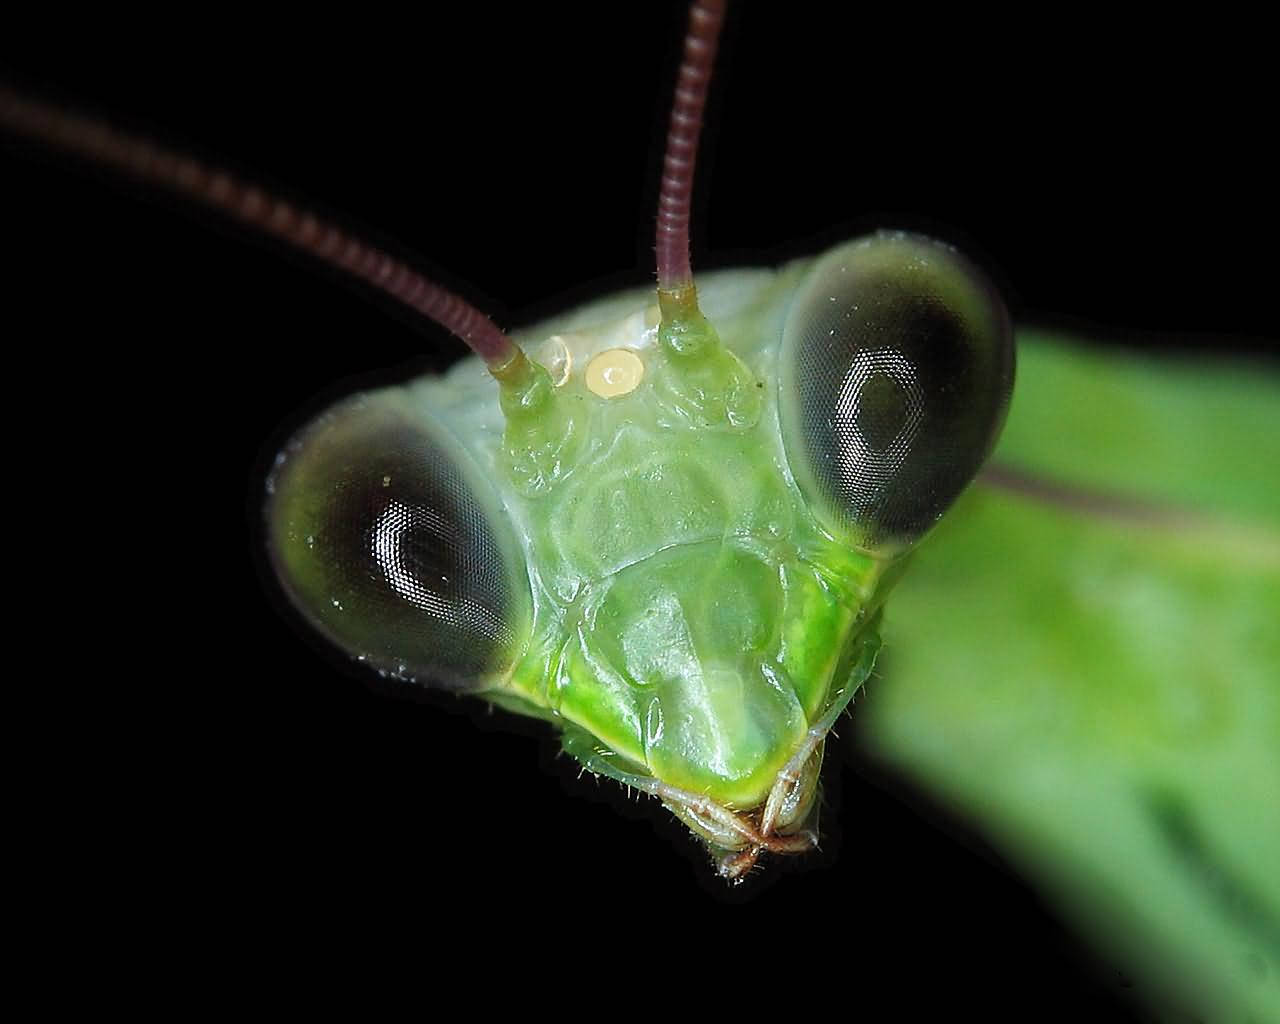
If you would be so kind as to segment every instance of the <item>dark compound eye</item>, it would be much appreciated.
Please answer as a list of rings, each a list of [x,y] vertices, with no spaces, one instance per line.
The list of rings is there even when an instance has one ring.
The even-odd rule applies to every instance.
[[[822,257],[800,289],[785,325],[780,360],[780,407],[783,435],[792,469],[806,498],[834,529],[862,547],[891,551],[912,544],[938,520],[988,457],[1004,421],[1013,382],[1014,354],[1009,316],[993,286],[977,268],[949,246],[916,235],[884,234],[857,240]]]
[[[398,388],[353,397],[319,417],[287,445],[268,484],[267,522],[270,553],[279,578],[296,607],[315,627],[351,654],[390,674],[457,689],[479,688],[510,668],[529,629],[531,601],[527,574],[513,534],[502,516],[496,494],[458,445]]]

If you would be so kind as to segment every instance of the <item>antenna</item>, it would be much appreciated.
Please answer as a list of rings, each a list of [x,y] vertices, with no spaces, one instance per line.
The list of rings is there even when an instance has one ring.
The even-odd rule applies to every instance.
[[[725,13],[725,0],[698,0],[692,5],[670,121],[660,192],[656,239],[658,294],[663,315],[697,314],[697,306],[690,261],[689,228],[693,178],[707,92]]]
[[[488,317],[456,294],[432,282],[405,263],[347,233],[331,223],[219,168],[211,168],[190,157],[170,151],[145,138],[117,131],[103,120],[76,114],[22,96],[0,84],[0,127],[34,138],[47,145],[180,194],[291,245],[295,249],[362,280],[459,337],[497,375],[525,362],[522,351]]]

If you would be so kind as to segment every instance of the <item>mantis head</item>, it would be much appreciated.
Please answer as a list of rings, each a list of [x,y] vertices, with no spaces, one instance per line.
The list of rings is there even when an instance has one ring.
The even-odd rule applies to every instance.
[[[1014,379],[1010,323],[996,292],[971,263],[947,246],[914,235],[880,234],[847,243],[819,258],[745,278],[713,274],[704,289],[709,318],[687,308],[672,314],[642,294],[621,297],[525,334],[533,359],[520,351],[489,374],[472,362],[439,379],[356,397],[322,417],[289,445],[273,478],[268,513],[277,568],[299,608],[340,646],[388,673],[480,693],[515,710],[552,718],[584,765],[659,796],[722,856],[725,873],[738,875],[760,850],[803,850],[825,734],[872,669],[881,606],[911,547],[940,517],[991,452]]]
[[[589,768],[657,795],[721,855],[724,874],[738,878],[763,850],[794,853],[813,844],[806,830],[826,733],[872,670],[880,609],[909,549],[940,517],[988,456],[1003,420],[1014,378],[1010,322],[998,295],[978,269],[948,246],[909,234],[877,234],[772,272],[713,275],[701,281],[705,313],[689,266],[688,223],[694,156],[724,4],[694,3],[671,123],[659,205],[657,293],[623,295],[521,336],[531,355],[476,310],[391,257],[256,187],[88,119],[0,90],[0,122],[15,130],[197,200],[361,278],[462,337],[478,356],[441,378],[354,396],[323,414],[285,446],[267,482],[267,543],[280,582],[301,614],[342,649],[386,674],[469,692],[557,724],[569,750]]]
[[[657,795],[714,849],[727,876],[740,877],[762,850],[797,853],[815,841],[807,831],[827,731],[870,673],[880,643],[877,626],[883,601],[909,550],[955,499],[993,448],[1013,385],[1010,319],[994,289],[976,267],[945,245],[905,233],[872,235],[743,285],[713,277],[704,315],[689,266],[687,225],[693,158],[722,5],[695,3],[672,117],[659,211],[657,295],[628,296],[527,334],[534,358],[471,311],[445,308],[485,365],[464,364],[444,379],[355,397],[313,423],[281,453],[266,511],[275,566],[298,609],[344,649],[389,674],[481,693],[516,710],[555,721],[569,750],[588,768]]]

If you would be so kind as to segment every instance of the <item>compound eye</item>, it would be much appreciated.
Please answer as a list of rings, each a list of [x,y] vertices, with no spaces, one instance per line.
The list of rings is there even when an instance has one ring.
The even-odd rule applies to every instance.
[[[456,689],[481,689],[510,668],[529,629],[531,602],[528,577],[520,551],[493,489],[458,444],[408,399],[405,391],[396,388],[355,396],[321,415],[285,447],[268,482],[267,523],[269,552],[278,577],[294,605],[314,627],[349,653],[387,674]]]
[[[831,528],[857,546],[890,554],[917,541],[941,516],[987,459],[1003,423],[1013,383],[1014,353],[1009,316],[995,288],[976,267],[950,247],[922,236],[883,234],[857,240],[822,256],[801,288],[785,323],[780,360],[780,410],[784,441],[792,471],[809,504]]]

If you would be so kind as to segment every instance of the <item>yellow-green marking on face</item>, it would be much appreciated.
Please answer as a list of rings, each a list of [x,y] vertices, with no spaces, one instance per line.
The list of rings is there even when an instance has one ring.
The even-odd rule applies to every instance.
[[[586,368],[585,377],[586,386],[594,394],[602,398],[611,399],[628,394],[635,390],[643,378],[645,369],[643,361],[632,350],[615,348],[600,353],[593,358]]]

